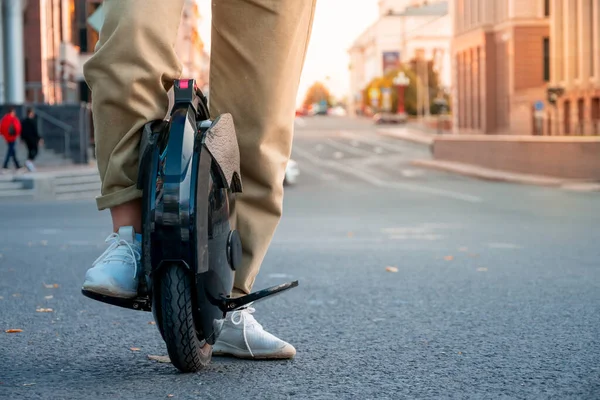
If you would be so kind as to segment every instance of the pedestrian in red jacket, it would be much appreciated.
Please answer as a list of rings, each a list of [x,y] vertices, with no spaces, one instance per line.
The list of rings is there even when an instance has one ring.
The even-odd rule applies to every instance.
[[[21,124],[16,114],[15,109],[11,107],[8,112],[0,121],[0,133],[4,138],[8,145],[8,147],[3,166],[3,171],[7,171],[11,157],[17,169],[22,169],[16,155],[16,141],[21,133]]]

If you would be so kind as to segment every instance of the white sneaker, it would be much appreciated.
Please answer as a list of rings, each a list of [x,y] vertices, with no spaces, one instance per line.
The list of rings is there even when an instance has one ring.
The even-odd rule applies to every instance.
[[[121,227],[118,232],[109,235],[106,242],[111,244],[104,253],[93,263],[93,267],[87,271],[82,289],[111,297],[124,298],[132,298],[137,295],[138,281],[138,267],[141,257],[141,235],[136,235],[132,227]]]
[[[35,172],[36,170],[34,163],[30,160],[27,160],[25,163],[25,164],[27,168],[30,172]]]
[[[240,358],[253,359],[282,359],[293,358],[296,353],[295,348],[290,344],[265,331],[262,327],[251,314],[256,310],[251,307],[246,308],[246,309],[235,311],[227,315],[221,332],[217,341],[213,346],[213,355],[218,356],[232,356]]]

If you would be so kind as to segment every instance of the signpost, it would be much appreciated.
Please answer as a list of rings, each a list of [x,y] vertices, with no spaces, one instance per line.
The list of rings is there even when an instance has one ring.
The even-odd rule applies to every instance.
[[[393,82],[396,86],[398,91],[398,101],[397,114],[401,115],[405,114],[405,88],[409,85],[410,81],[404,72],[405,71],[400,71],[398,75],[394,78]]]
[[[534,103],[534,110],[535,128],[535,132],[538,136],[543,134],[543,123],[545,115],[544,109],[545,107],[544,101],[539,100]]]

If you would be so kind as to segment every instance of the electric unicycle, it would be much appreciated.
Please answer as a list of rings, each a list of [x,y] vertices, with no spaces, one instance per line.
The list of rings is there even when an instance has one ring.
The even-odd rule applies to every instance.
[[[242,244],[234,223],[232,212],[236,194],[242,191],[238,146],[233,120],[231,114],[223,114],[211,121],[206,99],[193,80],[176,80],[174,84],[174,104],[168,119],[148,123],[144,126],[141,139],[138,187],[143,193],[142,268],[137,269],[140,274],[138,294],[134,299],[120,299],[82,290],[84,295],[93,299],[121,307],[152,312],[159,331],[166,344],[171,363],[182,372],[194,372],[209,364],[212,354],[212,346],[218,338],[226,313],[244,308],[250,304],[298,285],[296,281],[272,287],[237,298],[229,297],[233,287],[235,270],[240,266],[242,258]]]

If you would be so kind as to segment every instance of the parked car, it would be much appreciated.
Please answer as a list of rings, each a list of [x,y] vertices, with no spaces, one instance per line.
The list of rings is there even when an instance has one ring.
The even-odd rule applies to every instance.
[[[296,184],[299,173],[298,163],[294,160],[290,159],[286,167],[285,175],[283,184],[286,186],[292,185]]]

